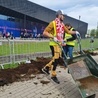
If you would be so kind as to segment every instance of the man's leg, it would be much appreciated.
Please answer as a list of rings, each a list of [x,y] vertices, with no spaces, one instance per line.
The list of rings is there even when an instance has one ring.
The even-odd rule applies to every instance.
[[[50,75],[49,70],[52,69],[52,64],[54,61],[53,57],[52,59],[48,64],[47,63],[43,69],[42,67],[42,71],[46,74],[49,75],[49,73]]]
[[[67,67],[65,60],[67,59],[67,50],[68,52],[67,46],[63,46],[62,49],[63,47],[62,53],[62,57],[64,64],[65,67]]]
[[[68,54],[71,60],[73,57],[73,47],[69,46],[68,47]],[[70,73],[69,70],[68,68],[68,73]]]
[[[51,51],[52,55],[52,60],[47,64],[46,65],[43,69],[42,67],[42,71],[46,74],[49,75],[50,73],[49,74],[49,69],[53,68],[52,67],[52,63],[54,62],[53,55],[54,57],[54,47],[52,46],[50,46]]]
[[[52,64],[53,66],[51,72],[51,79],[55,82],[59,84],[60,83],[56,76],[57,76],[56,69],[59,62],[59,58],[61,53],[61,50],[59,46],[54,46],[54,55],[53,60],[54,58],[53,62],[54,61]]]
[[[49,73],[49,68],[51,68],[51,79],[55,82],[59,84],[60,83],[56,76],[57,76],[56,69],[57,66],[59,61],[58,62],[61,52],[61,48],[60,50],[59,46],[53,46],[54,48],[54,55],[52,59],[42,70],[44,73],[49,74],[48,71]]]
[[[62,51],[62,56],[64,59],[64,54],[65,52],[66,57],[67,55],[67,50],[68,52],[67,46],[63,46],[63,48],[64,52],[64,53],[63,52]],[[66,59],[66,58],[65,57],[65,59]]]
[[[52,55],[53,58],[54,55],[54,47],[52,46],[50,46],[51,51]]]
[[[71,46],[68,47],[68,53],[71,60],[73,57],[73,47]]]

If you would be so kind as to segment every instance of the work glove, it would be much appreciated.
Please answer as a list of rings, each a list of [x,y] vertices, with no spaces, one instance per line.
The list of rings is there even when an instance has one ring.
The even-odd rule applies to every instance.
[[[80,38],[81,40],[81,36],[79,32],[77,30],[76,33],[77,38]]]
[[[56,42],[58,42],[58,41],[57,37],[55,37],[52,39]]]
[[[76,32],[76,35],[79,36],[80,36],[80,34],[77,30]]]

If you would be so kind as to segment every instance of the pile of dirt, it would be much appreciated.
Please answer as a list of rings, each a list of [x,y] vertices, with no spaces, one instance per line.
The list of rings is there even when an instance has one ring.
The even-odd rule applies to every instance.
[[[12,69],[1,69],[0,72],[0,86],[4,86],[6,83],[6,85],[10,83],[21,81],[29,80],[30,79],[36,77],[37,74],[43,73],[41,69],[51,60],[51,58],[37,57],[36,60],[31,60],[30,59],[31,63],[24,63],[18,64],[20,65],[16,68]],[[59,64],[61,67],[64,63],[62,59],[59,60]]]

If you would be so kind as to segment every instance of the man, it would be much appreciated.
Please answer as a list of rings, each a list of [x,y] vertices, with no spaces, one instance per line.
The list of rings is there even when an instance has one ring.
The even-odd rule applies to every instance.
[[[64,43],[63,42],[63,38],[64,32],[71,33],[72,34],[76,33],[74,31],[70,31],[65,27],[63,22],[64,18],[63,13],[61,10],[58,10],[56,13],[56,17],[54,21],[50,22],[49,24],[45,29],[43,33],[43,35],[49,38],[50,38],[50,43],[49,43],[51,51],[52,51],[52,56],[53,56],[51,61],[47,64],[46,65],[43,69],[42,67],[42,71],[47,74],[50,74],[49,71],[50,68],[51,70],[51,78],[53,81],[59,84],[60,83],[58,79],[57,80],[56,68],[59,62],[59,59],[61,55],[61,50],[59,46],[56,42]]]
[[[76,34],[72,34],[64,33],[64,40],[66,40],[66,46],[63,46],[64,51],[67,56],[70,57],[71,60],[73,57],[73,49],[75,45],[75,39],[77,38]],[[65,25],[68,30],[72,31],[76,31],[71,25],[70,23],[66,23]]]

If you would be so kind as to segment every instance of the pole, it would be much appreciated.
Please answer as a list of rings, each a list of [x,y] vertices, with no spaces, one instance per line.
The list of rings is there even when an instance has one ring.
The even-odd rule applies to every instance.
[[[26,15],[24,15],[24,30],[26,27]]]
[[[81,16],[79,14],[78,26],[78,32],[79,30],[80,25],[79,27],[80,24],[79,24]]]

